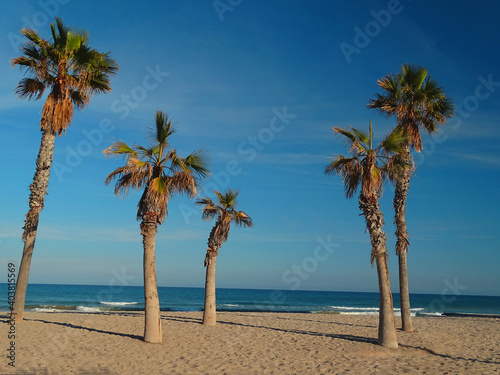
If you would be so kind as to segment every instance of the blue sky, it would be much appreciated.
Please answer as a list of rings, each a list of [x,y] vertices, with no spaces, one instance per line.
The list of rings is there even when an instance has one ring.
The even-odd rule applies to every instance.
[[[2,4],[0,30],[0,147],[3,182],[0,188],[0,219],[1,275],[5,275],[8,260],[19,264],[22,252],[21,231],[40,141],[39,122],[43,100],[28,102],[14,96],[15,85],[24,76],[8,62],[19,55],[19,29],[31,25],[44,37],[49,38],[49,23],[58,15],[66,24],[89,30],[91,46],[111,53],[121,66],[108,95],[94,97],[87,109],[76,112],[67,134],[57,140],[49,193],[41,217],[29,282],[42,283],[108,284],[120,279],[128,285],[142,285],[142,243],[135,209],[141,193],[133,192],[126,200],[113,197],[113,187],[103,185],[104,178],[123,161],[103,159],[102,150],[118,139],[143,144],[156,109],[169,113],[178,127],[171,144],[183,155],[204,147],[210,155],[213,174],[201,194],[213,195],[212,189],[240,188],[239,207],[253,217],[254,229],[233,228],[218,258],[217,283],[218,287],[358,291],[377,291],[376,270],[370,266],[370,243],[356,199],[346,200],[340,178],[323,175],[324,166],[333,154],[345,152],[342,142],[333,136],[331,126],[352,126],[365,130],[371,118],[377,136],[386,136],[395,122],[365,108],[378,89],[376,80],[408,63],[425,66],[457,105],[457,116],[442,128],[436,137],[423,136],[425,151],[416,156],[418,167],[411,183],[406,213],[411,244],[408,260],[411,292],[450,293],[450,285],[463,294],[500,295],[499,213],[499,147],[500,91],[498,1],[485,1],[474,4],[458,1],[363,1],[355,3],[327,1],[167,1],[161,2],[40,0]],[[177,197],[169,202],[169,217],[156,234],[158,285],[200,287],[204,286],[203,259],[212,222],[202,222],[200,212],[187,197]],[[397,258],[394,252],[392,187],[386,186],[382,202],[388,238],[389,264],[393,291],[397,291]]]

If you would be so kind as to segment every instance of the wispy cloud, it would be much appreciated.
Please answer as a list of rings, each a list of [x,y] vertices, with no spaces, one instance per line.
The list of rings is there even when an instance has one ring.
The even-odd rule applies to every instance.
[[[445,154],[451,158],[460,162],[473,163],[476,168],[491,168],[496,169],[500,168],[500,155],[496,152],[487,152],[479,151],[476,153],[465,152],[455,151],[446,151]],[[446,164],[449,164],[453,161],[451,161]]]

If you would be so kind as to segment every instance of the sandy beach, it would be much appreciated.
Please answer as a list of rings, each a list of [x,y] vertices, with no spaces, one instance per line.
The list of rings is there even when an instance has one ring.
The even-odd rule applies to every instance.
[[[143,313],[43,313],[27,312],[23,323],[16,325],[15,354],[15,370],[8,366],[7,314],[1,315],[2,359],[0,374],[496,374],[500,373],[500,319],[479,317],[415,317],[414,322],[417,331],[411,334],[398,331],[400,347],[394,350],[386,349],[376,345],[377,327],[377,316],[367,316],[328,314],[254,313],[223,312],[218,314],[218,326],[210,327],[200,325],[202,312],[163,312],[163,344],[147,344],[142,341],[143,325]]]

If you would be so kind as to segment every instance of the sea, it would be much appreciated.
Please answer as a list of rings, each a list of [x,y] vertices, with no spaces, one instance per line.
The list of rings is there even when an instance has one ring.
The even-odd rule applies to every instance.
[[[371,315],[378,315],[379,293],[354,292],[247,289],[233,289],[217,288],[217,311],[254,312],[320,313]],[[29,284],[24,308],[29,311],[46,312],[76,311],[83,312],[131,311],[144,311],[144,295],[142,286],[116,286],[41,284]],[[500,296],[473,296],[457,293],[439,294],[414,294],[410,295],[412,316],[453,316],[492,315],[500,318]],[[161,311],[203,311],[204,288],[158,287]],[[0,285],[0,307],[0,311],[8,311],[7,284]],[[399,294],[393,293],[395,314],[400,316]]]

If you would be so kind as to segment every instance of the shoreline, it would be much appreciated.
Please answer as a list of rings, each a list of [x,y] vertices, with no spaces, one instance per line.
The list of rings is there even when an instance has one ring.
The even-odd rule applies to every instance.
[[[405,333],[398,329],[399,349],[386,349],[376,344],[378,316],[331,314],[219,312],[217,326],[209,327],[201,325],[202,312],[162,312],[163,343],[159,344],[148,344],[142,341],[144,312],[80,312],[76,311],[44,313],[27,311],[24,322],[16,325],[16,370],[32,373],[69,374],[132,374],[142,373],[161,374],[311,374],[330,373],[334,374],[353,373],[359,374],[442,373],[494,373],[500,367],[500,318],[430,316],[414,318],[415,333]],[[9,312],[0,315],[1,337],[7,338]],[[0,367],[5,374],[17,374],[7,364],[7,358],[3,357]],[[2,351],[8,349],[6,341],[2,339]],[[396,325],[400,327],[400,318],[396,318]]]
[[[278,314],[302,314],[325,315],[363,316],[378,316],[378,313],[349,313],[337,311],[286,311],[256,310],[247,309],[239,310],[217,309],[217,313],[241,313]],[[58,314],[74,314],[104,314],[137,313],[144,313],[144,309],[135,309],[125,310],[127,309],[113,310],[86,311],[75,309],[60,309],[62,310],[46,311],[41,311],[25,310],[25,313]],[[437,314],[422,313],[416,312],[418,313],[412,313],[412,318],[436,318],[445,317],[464,318],[468,317],[477,318],[483,318],[500,319],[500,314],[478,313],[445,312]],[[203,313],[203,309],[191,310],[182,310],[167,309],[159,311],[162,313]],[[5,310],[0,312],[0,318],[6,318],[10,316],[10,312]],[[400,319],[400,314],[396,313],[395,317]]]

